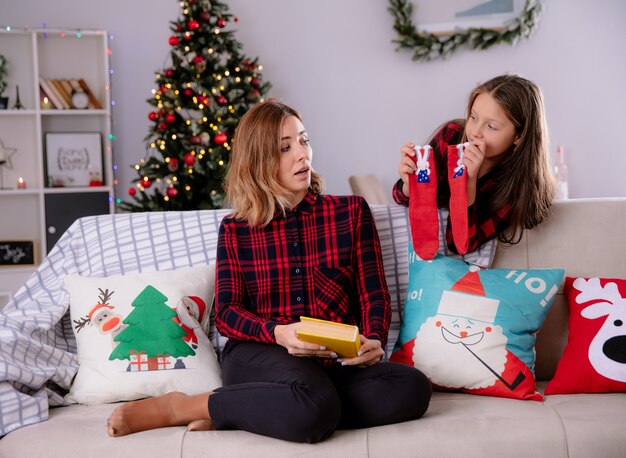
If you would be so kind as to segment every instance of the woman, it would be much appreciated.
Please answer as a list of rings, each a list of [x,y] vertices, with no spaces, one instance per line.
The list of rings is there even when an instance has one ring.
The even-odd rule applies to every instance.
[[[228,199],[235,212],[222,220],[217,247],[216,322],[219,332],[230,338],[222,354],[223,387],[214,392],[196,396],[173,393],[157,398],[130,403],[117,409],[109,420],[109,434],[115,436],[157,427],[191,424],[191,429],[239,429],[295,442],[317,442],[329,436],[338,428],[361,428],[420,418],[429,406],[431,384],[422,373],[412,367],[382,361],[390,317],[390,301],[384,276],[380,246],[370,209],[362,198],[354,196],[339,197],[323,195],[322,180],[311,168],[312,152],[307,133],[297,112],[285,104],[272,101],[254,106],[242,119],[235,134],[232,159],[225,183]],[[297,336],[301,315],[359,325],[361,348],[357,357],[342,358],[323,347],[299,340]]]

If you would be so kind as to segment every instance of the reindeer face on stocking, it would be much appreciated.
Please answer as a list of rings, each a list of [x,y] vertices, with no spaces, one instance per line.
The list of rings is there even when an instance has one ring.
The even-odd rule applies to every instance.
[[[438,256],[433,261],[424,261],[410,256],[409,271],[409,282],[402,326],[391,360],[411,365],[423,371],[431,380],[436,388],[459,390],[476,394],[538,400],[543,399],[536,391],[532,370],[534,366],[534,334],[541,326],[563,276],[563,270],[519,271],[504,269],[482,269],[459,260]]]
[[[593,392],[626,392],[626,281],[618,279],[584,278],[568,278],[564,288],[567,296],[570,310],[568,344],[560,361],[555,375],[546,388],[546,394]]]

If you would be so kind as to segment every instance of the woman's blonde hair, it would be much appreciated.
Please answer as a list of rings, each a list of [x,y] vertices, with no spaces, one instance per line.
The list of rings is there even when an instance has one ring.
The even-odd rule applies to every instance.
[[[512,245],[520,241],[524,229],[530,229],[542,222],[548,215],[555,193],[555,180],[551,172],[548,144],[548,134],[542,93],[539,87],[532,82],[517,75],[501,75],[482,84],[473,90],[468,100],[467,117],[469,117],[473,104],[478,95],[485,93],[490,94],[503,110],[515,127],[519,141],[497,166],[493,169],[495,188],[493,196],[488,205],[492,212],[509,204],[513,207],[511,226],[508,230],[498,235],[499,240]]]
[[[272,220],[278,211],[284,213],[294,195],[279,182],[279,169],[281,150],[280,138],[282,123],[288,116],[294,116],[302,122],[302,119],[298,112],[286,104],[273,100],[256,104],[241,118],[234,135],[231,159],[224,183],[227,204],[234,210],[235,217],[243,219],[253,226],[265,226]],[[311,169],[311,182],[310,189],[317,194],[323,193],[324,184],[321,177]]]

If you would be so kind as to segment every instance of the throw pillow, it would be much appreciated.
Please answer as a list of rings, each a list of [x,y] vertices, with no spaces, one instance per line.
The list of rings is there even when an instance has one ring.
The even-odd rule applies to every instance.
[[[420,261],[409,246],[409,279],[402,326],[391,360],[414,366],[421,370],[429,377],[436,388],[447,390],[460,390],[468,393],[522,399],[543,400],[542,396],[535,390],[534,368],[535,356],[534,352],[535,334],[543,323],[565,273],[560,269],[529,270],[495,269],[481,270],[478,266],[438,255],[433,261]]]
[[[206,392],[221,386],[220,368],[213,348],[206,334],[210,309],[213,303],[215,267],[211,265],[175,270],[95,278],[69,275],[65,278],[65,286],[70,296],[70,314],[77,345],[79,368],[66,400],[73,403],[98,404],[157,396],[172,391],[181,391],[191,395]]]
[[[578,278],[566,277],[564,291],[569,307],[569,327],[568,342],[557,367],[556,373],[545,389],[546,394],[626,392],[626,280],[601,278]]]

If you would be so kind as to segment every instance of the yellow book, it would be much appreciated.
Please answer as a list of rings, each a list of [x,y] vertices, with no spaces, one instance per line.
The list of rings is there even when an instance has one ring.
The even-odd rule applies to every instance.
[[[307,317],[301,317],[301,326],[297,333],[299,339],[308,342],[324,346],[329,350],[333,351],[340,356],[349,357],[357,357],[360,346],[360,338],[359,331],[357,326],[350,325]]]

